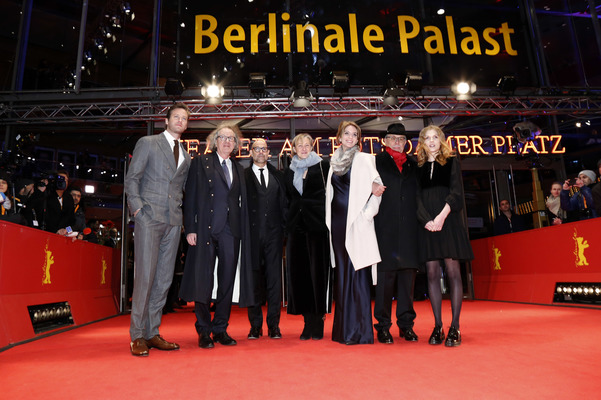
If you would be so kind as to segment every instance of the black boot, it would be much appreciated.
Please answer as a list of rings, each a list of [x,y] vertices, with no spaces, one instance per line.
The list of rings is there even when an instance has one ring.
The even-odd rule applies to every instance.
[[[311,336],[313,340],[319,340],[323,339],[324,333],[324,331],[325,315],[320,315],[318,314],[313,316],[314,320],[314,321],[312,329],[312,334]]]
[[[300,340],[307,340],[311,339],[312,335],[312,325],[313,323],[312,314],[303,314],[304,322],[304,328],[300,336]]]

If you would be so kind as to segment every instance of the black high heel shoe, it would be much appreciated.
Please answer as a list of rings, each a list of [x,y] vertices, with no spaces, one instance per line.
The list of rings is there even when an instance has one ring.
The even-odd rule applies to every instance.
[[[434,345],[439,345],[443,343],[445,339],[445,336],[444,331],[442,327],[435,326],[435,327],[429,339],[429,344]]]
[[[462,340],[461,335],[459,330],[453,326],[451,326],[446,340],[445,342],[445,346],[448,347],[455,347],[460,345]]]

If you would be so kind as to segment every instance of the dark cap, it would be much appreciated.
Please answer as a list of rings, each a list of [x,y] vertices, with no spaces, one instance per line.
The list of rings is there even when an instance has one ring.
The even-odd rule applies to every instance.
[[[7,171],[3,170],[0,170],[0,179],[5,181],[8,182],[10,181],[10,175]]]
[[[380,138],[384,139],[386,135],[390,134],[393,135],[403,135],[407,136],[405,128],[403,124],[401,123],[393,123],[388,126],[386,131],[380,133]]]

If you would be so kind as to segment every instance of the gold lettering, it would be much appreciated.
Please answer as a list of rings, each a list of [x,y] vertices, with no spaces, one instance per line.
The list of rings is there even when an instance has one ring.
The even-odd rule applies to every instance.
[[[403,53],[409,53],[408,44],[408,39],[414,38],[418,35],[420,28],[419,22],[414,18],[410,16],[397,16],[398,23],[399,35],[400,39],[401,51]],[[406,23],[411,24],[411,28],[408,32]]]
[[[236,24],[232,24],[225,29],[223,40],[223,42],[225,49],[231,53],[240,53],[244,52],[244,47],[236,47],[232,45],[232,41],[245,41],[245,34],[244,30],[242,26]],[[234,30],[237,33],[233,33]]]
[[[383,41],[384,35],[380,27],[372,24],[373,25],[368,25],[365,29],[363,33],[363,41],[365,46],[367,50],[373,53],[383,53],[383,47],[380,46],[378,47],[372,45],[372,41]],[[375,33],[372,35],[371,33]]]
[[[304,36],[307,31],[311,34],[311,51],[315,53],[319,53],[319,45],[317,28],[312,24],[308,23],[304,25],[296,25],[297,35],[297,50],[300,54],[305,52],[305,36]]]
[[[205,54],[213,52],[218,46],[219,42],[217,35],[213,33],[217,26],[217,21],[215,17],[208,15],[197,15],[195,19],[195,54]],[[203,38],[207,37],[210,43],[208,47],[203,47]],[[203,30],[203,25],[204,21],[207,21],[209,25],[207,30]]]
[[[288,24],[283,24],[282,26],[283,48],[283,52],[286,53],[290,53],[291,51],[291,38],[290,25]],[[282,20],[284,21],[288,21],[290,17],[290,13],[283,13],[282,16]]]
[[[461,42],[461,48],[463,52],[467,55],[475,55],[473,54],[481,55],[481,51],[480,46],[478,34],[474,28],[470,27],[462,27],[460,31],[463,33],[468,33],[468,36],[464,38]]]
[[[349,17],[349,26],[351,46],[351,52],[356,53],[360,52],[359,51],[358,38],[357,25],[356,18],[356,14],[350,12]]]
[[[515,33],[514,29],[510,29],[507,22],[504,22],[499,30],[499,31],[503,36],[505,48],[508,54],[514,56],[518,54],[512,47],[510,34]]]
[[[498,136],[494,135],[490,137],[494,140],[493,149],[494,147],[493,154],[497,155],[502,154],[503,154],[500,149],[501,148],[505,145],[505,138],[502,136]]]
[[[489,155],[489,154],[482,146],[483,141],[482,137],[478,136],[471,136],[470,139],[471,139],[472,153],[476,154]]]
[[[457,150],[461,155],[471,154],[471,150],[469,144],[469,137],[467,136],[461,135],[459,136],[455,136],[455,139],[457,143]]]
[[[558,148],[560,144],[561,140],[561,135],[551,135],[550,138],[553,142],[553,146],[551,152],[551,153],[556,154],[562,154],[566,151],[564,147],[560,149]]]
[[[326,30],[333,30],[335,33],[328,36],[324,39],[324,48],[327,52],[331,53],[335,53],[337,52],[341,53],[345,53],[345,49],[344,32],[342,28],[338,25],[334,24],[330,24],[325,26]],[[336,46],[333,45],[333,42],[336,42]]]
[[[251,45],[250,49],[251,53],[258,53],[259,34],[265,31],[265,24],[255,25],[256,24],[251,24]]]
[[[535,138],[539,140],[540,145],[541,149],[540,148],[539,154],[548,154],[548,150],[546,148],[546,143],[544,143],[550,139],[549,136],[543,135],[539,135]]]
[[[285,154],[291,154],[292,148],[292,146],[290,140],[287,138],[286,138],[281,150],[279,154],[280,157]]]
[[[276,17],[275,13],[269,13],[268,16],[268,22],[269,44],[269,53],[273,53],[277,52],[277,46]]]
[[[424,47],[426,51],[430,54],[444,54],[445,52],[444,45],[444,41],[442,35],[442,31],[438,27],[432,26],[426,26],[424,29],[425,32],[431,32],[435,33],[432,36],[428,37],[424,40]]]
[[[450,16],[446,16],[445,18],[447,26],[447,32],[448,36],[450,53],[453,54],[457,54],[457,47],[454,28],[453,18]]]
[[[484,53],[490,56],[496,55],[500,52],[500,47],[497,41],[492,37],[490,36],[493,34],[497,32],[496,28],[486,28],[483,32],[483,37],[485,41],[491,45],[492,45],[492,50],[487,48]]]
[[[379,137],[363,137],[362,140],[363,144],[364,143],[368,142],[369,144],[370,154],[374,154],[374,152],[373,143],[376,142],[380,141]]]

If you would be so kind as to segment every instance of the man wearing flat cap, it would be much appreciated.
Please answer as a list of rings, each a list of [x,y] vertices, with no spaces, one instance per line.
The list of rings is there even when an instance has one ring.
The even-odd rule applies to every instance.
[[[376,167],[387,190],[383,194],[379,212],[375,219],[375,227],[382,260],[378,266],[374,316],[378,322],[375,326],[379,343],[393,344],[393,339],[389,331],[392,324],[391,314],[393,297],[397,299],[396,322],[400,332],[400,337],[408,341],[417,341],[419,337],[412,331],[416,315],[413,305],[413,291],[416,273],[419,266],[417,248],[417,192],[416,161],[406,153],[408,142],[404,124],[396,123],[388,126],[387,130],[380,134],[385,146],[382,152],[376,156]]]

